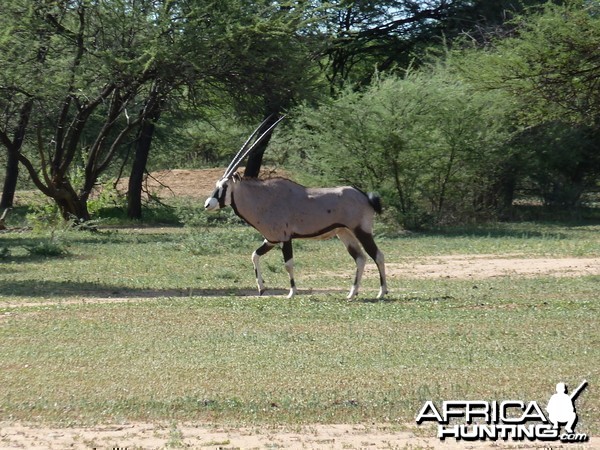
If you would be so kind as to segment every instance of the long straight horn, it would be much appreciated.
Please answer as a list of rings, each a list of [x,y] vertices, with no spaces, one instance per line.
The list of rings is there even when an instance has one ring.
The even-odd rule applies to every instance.
[[[239,158],[235,165],[231,165],[225,173],[224,178],[229,177],[240,165],[243,160],[255,147],[261,143],[286,116],[283,115],[258,137],[249,148],[245,149],[243,153]],[[261,126],[266,122],[266,119]],[[242,152],[240,151],[238,155]]]
[[[257,135],[261,128],[272,118],[272,113],[259,125],[244,143],[238,152],[235,156],[231,161],[224,173],[223,178],[225,178],[238,168],[233,169],[233,167],[237,165],[239,166],[238,162],[241,161],[239,157],[249,144],[253,138]]]

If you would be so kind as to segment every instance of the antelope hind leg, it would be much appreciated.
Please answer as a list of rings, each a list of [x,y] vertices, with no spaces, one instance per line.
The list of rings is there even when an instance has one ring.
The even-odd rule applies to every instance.
[[[383,253],[378,248],[374,241],[372,234],[370,232],[366,232],[359,228],[356,231],[356,236],[369,256],[375,261],[380,275],[380,289],[377,298],[380,299],[384,297],[388,292],[386,280],[385,263],[385,259]]]
[[[276,246],[265,239],[262,245],[258,249],[253,252],[252,257],[253,266],[254,266],[256,280],[259,292],[259,296],[264,293],[265,289],[259,262],[260,256],[265,254]]]
[[[297,292],[295,283],[293,267],[293,254],[292,241],[290,240],[282,243],[282,250],[285,263],[285,268],[289,275],[291,288],[287,298],[292,298]]]
[[[336,232],[339,239],[343,242],[347,249],[348,253],[352,256],[356,263],[356,272],[354,282],[346,299],[352,299],[357,296],[366,261],[366,258],[362,250],[358,240],[348,229],[342,228]]]

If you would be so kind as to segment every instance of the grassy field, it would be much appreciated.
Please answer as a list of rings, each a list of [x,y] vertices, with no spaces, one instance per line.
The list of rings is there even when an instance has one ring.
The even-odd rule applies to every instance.
[[[559,380],[573,388],[585,378],[590,384],[577,401],[580,431],[600,434],[600,315],[599,310],[600,276],[495,276],[476,279],[391,275],[390,294],[384,301],[376,301],[378,277],[368,272],[358,301],[344,300],[353,276],[353,262],[339,241],[299,241],[295,246],[296,278],[301,294],[290,301],[284,298],[289,283],[278,250],[262,258],[268,296],[256,297],[250,254],[262,241],[251,228],[231,226],[211,227],[104,229],[96,233],[71,231],[0,233],[0,420],[69,424],[111,423],[126,420],[197,420],[238,425],[330,423],[411,423],[425,400],[480,399],[537,401],[544,406]],[[447,230],[443,232],[394,236],[381,230],[377,239],[390,264],[413,263],[447,255],[459,255],[530,258],[600,258],[600,225],[573,226],[527,223]]]

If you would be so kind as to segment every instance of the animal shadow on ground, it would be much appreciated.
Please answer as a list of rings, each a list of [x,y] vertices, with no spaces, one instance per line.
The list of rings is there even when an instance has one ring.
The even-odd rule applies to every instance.
[[[85,297],[110,300],[111,299],[152,298],[172,297],[176,298],[197,297],[258,297],[258,293],[255,287],[206,288],[195,286],[188,288],[172,288],[156,289],[134,288],[106,284],[99,282],[59,281],[20,280],[16,281],[7,281],[0,284],[0,298],[4,296],[31,298],[46,298]],[[331,294],[337,294],[341,295],[346,291],[310,289],[299,291],[298,295]],[[286,297],[289,291],[285,289],[272,288],[263,293],[262,297]]]
[[[384,298],[380,299],[373,297],[362,297],[360,296],[352,301],[360,303],[403,303],[432,302],[448,301],[456,299],[452,296],[447,295],[441,296],[409,296],[387,294]]]

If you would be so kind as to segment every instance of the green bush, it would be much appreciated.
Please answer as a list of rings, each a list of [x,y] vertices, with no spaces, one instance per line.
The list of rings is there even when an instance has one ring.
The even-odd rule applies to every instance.
[[[114,185],[114,181],[111,179],[102,179],[99,184],[99,188],[97,194],[93,196],[88,200],[87,204],[90,215],[94,217],[99,216],[103,210],[121,209],[126,210],[126,196],[118,191]]]
[[[377,79],[365,92],[347,91],[335,100],[317,109],[303,107],[298,110],[290,131],[278,134],[274,142],[277,151],[292,164],[301,166],[322,182],[353,184],[365,190],[374,190],[382,195],[385,205],[394,212],[398,221],[407,228],[418,228],[433,224],[461,222],[482,215],[494,214],[500,202],[502,171],[511,156],[505,145],[510,136],[509,104],[503,95],[494,92],[476,93],[466,84],[441,68],[430,72],[410,73],[404,77],[392,76]]]
[[[506,92],[515,104],[515,116],[523,130],[514,142],[521,148],[520,164],[516,168],[525,196],[541,198],[546,206],[555,211],[560,210],[574,212],[589,193],[597,191],[600,184],[600,56],[600,5],[597,1],[570,0],[562,2],[546,2],[538,8],[532,8],[525,14],[514,17],[506,26],[511,28],[511,33],[490,34],[484,46],[468,38],[459,45],[454,44],[456,51],[451,52],[450,64],[476,88],[484,92]]]
[[[64,232],[57,232],[53,230],[49,236],[41,238],[41,239],[33,244],[23,246],[30,256],[52,257],[57,257],[68,256],[70,252],[67,247],[69,246],[64,237]]]
[[[27,224],[32,227],[35,232],[56,228],[65,222],[61,215],[58,206],[53,202],[47,199],[43,203],[34,205],[30,209],[26,216]]]

